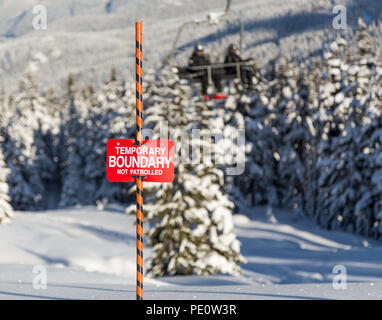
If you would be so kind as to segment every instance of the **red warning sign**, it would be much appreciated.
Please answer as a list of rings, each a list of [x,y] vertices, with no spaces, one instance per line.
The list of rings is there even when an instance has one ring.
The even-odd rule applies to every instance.
[[[174,142],[170,140],[145,140],[142,145],[138,145],[134,139],[109,139],[107,146],[107,179],[112,182],[130,182],[135,181],[135,177],[142,176],[144,181],[157,182],[171,182],[174,177]]]

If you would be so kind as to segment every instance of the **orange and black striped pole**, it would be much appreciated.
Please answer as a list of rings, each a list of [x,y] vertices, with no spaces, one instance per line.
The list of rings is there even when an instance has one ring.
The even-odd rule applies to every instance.
[[[136,132],[136,138],[138,145],[142,145],[143,141],[142,129],[143,127],[143,105],[142,78],[143,74],[142,69],[142,21],[136,23],[136,121],[137,125]],[[137,281],[136,300],[143,300],[143,184],[142,177],[136,177],[136,187],[137,209]]]

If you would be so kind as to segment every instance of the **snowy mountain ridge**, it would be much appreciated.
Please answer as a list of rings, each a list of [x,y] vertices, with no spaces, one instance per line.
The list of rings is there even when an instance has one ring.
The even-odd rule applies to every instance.
[[[140,0],[118,1],[87,0],[75,1],[41,1],[23,0],[18,2],[0,1],[0,81],[8,92],[16,88],[18,80],[27,72],[33,73],[39,83],[44,87],[50,87],[56,83],[62,85],[69,73],[75,74],[85,83],[91,78],[98,84],[106,79],[111,67],[115,66],[125,79],[135,79],[131,74],[134,67],[134,22],[138,19],[144,20],[144,68],[158,69],[171,48],[177,30],[183,22],[195,18],[205,18],[208,12],[224,10],[225,0],[173,2],[155,0],[148,2]],[[245,56],[253,56],[263,65],[271,59],[279,55],[305,56],[311,54],[316,54],[322,49],[322,42],[338,33],[332,27],[334,3],[330,0],[288,1],[276,0],[271,2],[264,0],[234,0],[227,18],[234,20],[240,17],[245,24]],[[178,57],[178,63],[185,63],[193,44],[199,40],[205,43],[210,52],[222,54],[230,42],[238,42],[239,36],[238,22],[228,26],[185,28],[179,46],[185,50]],[[382,5],[379,1],[372,0],[359,4],[351,0],[341,0],[335,4],[346,4],[349,12],[348,23],[353,27],[358,15],[363,16],[366,11],[371,22],[380,17]],[[47,7],[48,30],[34,30],[32,26],[33,15],[32,10],[37,3]],[[35,53],[43,54],[49,59],[44,63],[32,61]]]

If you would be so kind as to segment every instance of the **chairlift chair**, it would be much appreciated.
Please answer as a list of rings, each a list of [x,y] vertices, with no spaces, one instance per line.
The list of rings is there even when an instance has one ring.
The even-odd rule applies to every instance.
[[[167,56],[165,63],[170,66],[176,68],[179,78],[188,80],[191,82],[199,82],[199,77],[207,72],[209,85],[212,83],[212,70],[216,69],[220,71],[222,80],[232,80],[237,78],[241,82],[241,67],[246,66],[252,67],[254,63],[250,61],[234,63],[214,63],[210,65],[190,67],[191,66],[178,66],[173,64],[173,58],[176,52],[177,44],[180,40],[181,34],[185,27],[191,25],[206,25],[213,26],[222,23],[230,24],[239,22],[240,26],[240,33],[239,50],[241,51],[243,46],[244,30],[244,25],[241,19],[230,20],[225,17],[230,9],[232,0],[227,0],[226,7],[223,12],[212,12],[207,15],[206,19],[200,20],[193,20],[185,22],[179,27],[171,50]],[[236,67],[236,74],[228,73],[225,72],[227,67]]]

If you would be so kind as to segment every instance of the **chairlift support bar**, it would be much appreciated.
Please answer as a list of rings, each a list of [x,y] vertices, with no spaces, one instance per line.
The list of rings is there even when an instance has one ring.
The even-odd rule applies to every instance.
[[[187,67],[188,70],[195,71],[207,71],[208,84],[212,84],[212,69],[224,69],[228,67],[234,67],[236,70],[236,77],[241,80],[241,68],[242,66],[246,67],[251,67],[255,64],[254,63],[253,61],[245,61],[241,62],[225,63],[220,63],[208,65],[200,66],[193,66]],[[190,73],[189,75],[189,79],[196,78],[204,74],[204,72],[200,73],[196,72],[194,73]]]
[[[244,61],[242,62],[224,63],[219,63],[207,65],[199,66],[192,66],[186,67],[190,70],[196,70],[194,71],[203,70],[214,69],[221,68],[243,66],[253,66],[255,62],[251,61]]]

